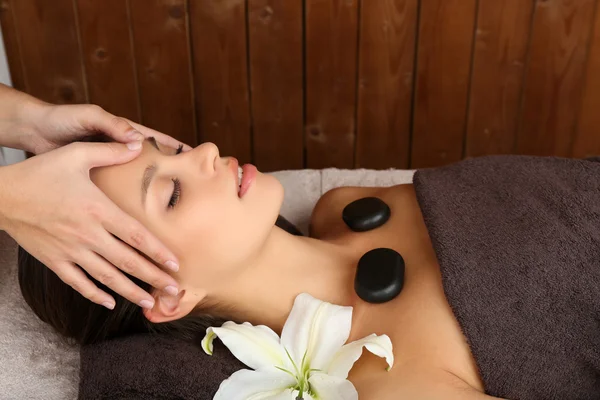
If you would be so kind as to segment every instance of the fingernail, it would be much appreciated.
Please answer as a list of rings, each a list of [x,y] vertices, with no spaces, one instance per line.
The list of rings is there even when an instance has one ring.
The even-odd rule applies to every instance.
[[[139,132],[135,130],[131,132],[130,132],[127,138],[132,141],[142,141],[144,138],[144,136]]]
[[[140,306],[144,308],[151,309],[154,305],[155,304],[151,301],[147,300],[142,300],[139,304]]]
[[[110,310],[113,310],[115,306],[115,304],[111,302],[103,302],[102,305]]]
[[[179,269],[179,265],[175,262],[170,260],[165,263],[166,266],[175,272],[177,272]]]
[[[173,296],[177,296],[179,292],[177,288],[173,286],[170,285],[166,287],[165,288],[164,290],[170,295]]]
[[[128,149],[133,151],[138,150],[142,147],[142,142],[140,141],[137,141],[128,143],[127,144]]]

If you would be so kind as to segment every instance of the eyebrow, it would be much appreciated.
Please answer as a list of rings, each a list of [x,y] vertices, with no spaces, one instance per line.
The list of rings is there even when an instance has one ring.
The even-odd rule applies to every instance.
[[[157,167],[156,163],[151,165],[147,166],[144,172],[142,180],[142,205],[145,205],[145,201],[147,196],[148,189],[152,179],[157,171]]]
[[[142,205],[145,206],[145,203],[149,186],[157,170],[157,164],[152,164],[147,166],[143,173],[142,184]],[[160,149],[156,140],[154,137],[148,137],[144,140],[148,142],[161,153],[163,151]]]

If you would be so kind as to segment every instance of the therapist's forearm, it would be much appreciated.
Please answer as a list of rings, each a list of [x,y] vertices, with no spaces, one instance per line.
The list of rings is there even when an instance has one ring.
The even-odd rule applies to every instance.
[[[20,149],[25,149],[23,144],[28,142],[34,133],[33,125],[28,122],[38,111],[39,106],[45,103],[31,96],[4,85],[0,83],[0,146],[15,148]]]

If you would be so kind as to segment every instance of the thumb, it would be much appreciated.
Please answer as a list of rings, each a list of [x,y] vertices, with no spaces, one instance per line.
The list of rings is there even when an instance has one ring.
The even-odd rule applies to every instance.
[[[117,142],[126,143],[137,140],[143,140],[144,136],[133,127],[126,119],[118,117],[110,113],[99,107],[94,107],[92,112],[86,116],[87,120],[87,126],[93,130],[101,132],[107,136],[117,141]]]
[[[128,143],[127,145],[115,142],[107,143],[77,143],[77,150],[79,159],[87,168],[91,169],[97,167],[107,166],[121,164],[131,161],[141,153],[142,145],[141,141]]]

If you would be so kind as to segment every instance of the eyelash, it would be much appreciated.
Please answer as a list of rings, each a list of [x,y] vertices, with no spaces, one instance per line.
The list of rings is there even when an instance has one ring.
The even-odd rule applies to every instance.
[[[170,199],[168,204],[168,208],[172,208],[171,209],[175,207],[179,201],[181,193],[181,185],[180,180],[176,178],[172,178],[172,180],[174,184],[174,188],[173,193]]]
[[[168,208],[174,208],[177,204],[179,200],[181,193],[181,184],[178,178],[172,178],[172,180],[174,184],[174,188],[173,193],[169,201]],[[177,149],[176,154],[175,152],[176,155],[181,153],[183,149],[183,144],[180,144]]]

